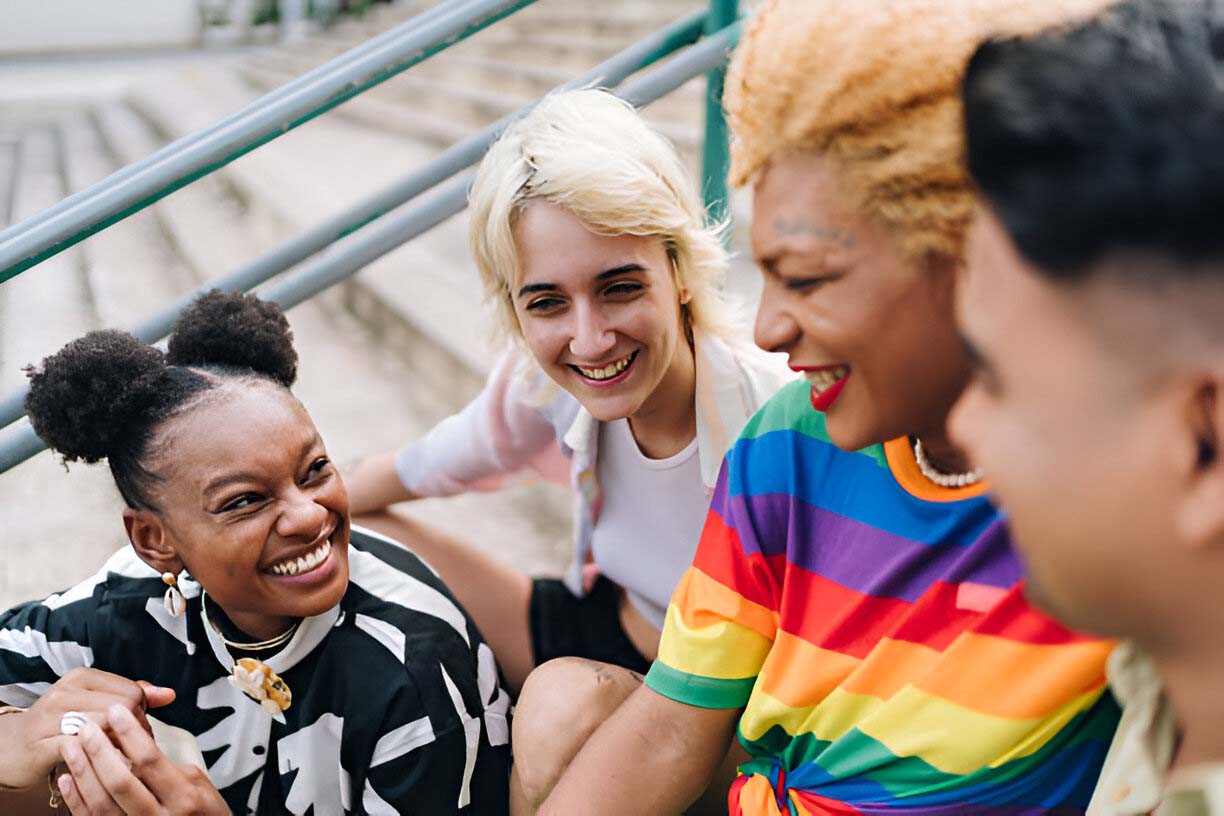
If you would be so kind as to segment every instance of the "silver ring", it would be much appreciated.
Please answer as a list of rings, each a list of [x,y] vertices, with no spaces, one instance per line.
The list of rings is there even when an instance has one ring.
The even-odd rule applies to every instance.
[[[87,719],[85,715],[79,712],[73,711],[69,711],[62,716],[60,726],[61,734],[68,736],[76,736],[86,723]]]

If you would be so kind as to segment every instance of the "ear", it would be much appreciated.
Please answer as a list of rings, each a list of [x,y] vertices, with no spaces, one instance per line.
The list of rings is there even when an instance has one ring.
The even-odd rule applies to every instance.
[[[149,510],[126,508],[123,512],[123,519],[128,538],[139,557],[160,573],[170,572],[176,575],[183,570],[184,566],[168,537],[166,529],[157,514]]]
[[[1195,459],[1187,491],[1178,512],[1176,521],[1183,540],[1196,549],[1215,546],[1224,547],[1224,451],[1220,448],[1224,437],[1224,374],[1199,384],[1194,390],[1189,408],[1189,427],[1194,436],[1195,448]]]

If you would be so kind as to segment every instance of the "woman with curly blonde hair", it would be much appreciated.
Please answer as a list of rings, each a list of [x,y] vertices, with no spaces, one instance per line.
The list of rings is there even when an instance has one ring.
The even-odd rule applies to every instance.
[[[948,436],[948,416],[970,373],[954,324],[954,299],[974,200],[963,157],[960,85],[972,50],[994,34],[1041,30],[1093,14],[1106,0],[1034,3],[1011,0],[774,0],[748,24],[728,77],[725,102],[734,136],[732,182],[755,185],[752,246],[765,280],[754,333],[761,348],[785,354],[806,380],[787,385],[756,414],[728,454],[695,558],[671,602],[657,659],[644,682],[586,743],[542,807],[548,813],[676,813],[707,786],[734,733],[748,755],[728,796],[732,815],[1079,813],[1086,806],[1118,716],[1103,675],[1111,643],[1073,634],[1029,605],[1023,594],[1023,569],[979,471]],[[547,666],[535,674],[520,698],[516,726],[565,718],[547,708]],[[520,740],[515,757],[532,750]]]
[[[349,479],[352,504],[365,523],[403,542],[437,569],[486,634],[515,692],[536,664],[568,655],[643,673],[654,657],[668,599],[691,559],[724,451],[747,419],[785,381],[786,369],[745,342],[737,346],[722,289],[727,263],[719,226],[709,223],[696,188],[673,147],[644,123],[629,104],[602,90],[582,90],[551,95],[494,143],[481,165],[470,196],[472,247],[488,296],[513,347],[497,362],[482,393],[467,407],[400,451],[369,459]],[[480,549],[445,536],[387,505],[413,498],[499,488],[518,472],[531,470],[572,488],[574,500],[574,561],[564,580],[532,578]]]

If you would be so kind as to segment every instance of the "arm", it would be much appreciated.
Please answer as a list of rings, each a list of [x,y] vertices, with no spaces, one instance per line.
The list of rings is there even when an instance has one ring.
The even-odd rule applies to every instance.
[[[26,787],[42,781],[64,755],[65,745],[75,739],[61,733],[61,720],[67,712],[80,712],[92,723],[105,726],[109,708],[122,708],[136,722],[149,729],[144,717],[145,708],[169,704],[175,698],[172,690],[138,683],[103,671],[77,668],[67,672],[25,712],[0,717],[0,771],[0,784],[10,787]]]
[[[413,500],[420,497],[402,484],[396,469],[396,453],[386,452],[373,455],[359,463],[355,469],[344,478],[350,500],[350,510],[353,515],[360,515],[377,511],[396,503]]]
[[[643,685],[588,740],[542,807],[539,814],[673,814],[681,812],[705,790],[727,751],[742,709],[707,709],[676,702]]]
[[[68,591],[37,603],[28,603],[0,613],[0,705],[13,705],[27,710],[0,717],[0,784],[21,787],[45,781],[47,772],[60,760],[61,720],[68,711],[78,712],[99,723],[108,707],[117,704],[129,709],[142,721],[144,708],[171,703],[174,693],[94,668],[98,640],[105,642],[105,632],[95,633],[100,617],[94,595],[99,579],[95,577]],[[130,549],[113,557],[107,568],[117,561],[135,560]]]
[[[375,512],[397,502],[423,497],[452,495],[473,490],[490,490],[500,488],[504,476],[547,460],[548,451],[555,448],[556,431],[547,415],[552,406],[538,406],[528,397],[536,386],[519,373],[522,357],[510,351],[499,360],[480,394],[462,410],[439,423],[418,440],[397,452],[384,452],[366,459],[346,477],[351,507],[355,514]]]

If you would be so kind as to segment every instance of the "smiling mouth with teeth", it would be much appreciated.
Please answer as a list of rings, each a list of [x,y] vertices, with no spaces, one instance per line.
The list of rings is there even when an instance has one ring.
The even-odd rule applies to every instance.
[[[849,372],[849,366],[841,365],[835,367],[818,370],[804,371],[804,377],[811,384],[813,393],[819,395],[841,381]]]
[[[598,381],[610,380],[620,375],[635,361],[639,351],[635,351],[622,359],[601,368],[594,369],[570,364],[572,365],[568,366],[588,379]]]
[[[325,562],[332,549],[332,544],[329,538],[313,551],[304,556],[288,560],[275,564],[267,570],[273,574],[284,576],[298,575],[314,569]]]

